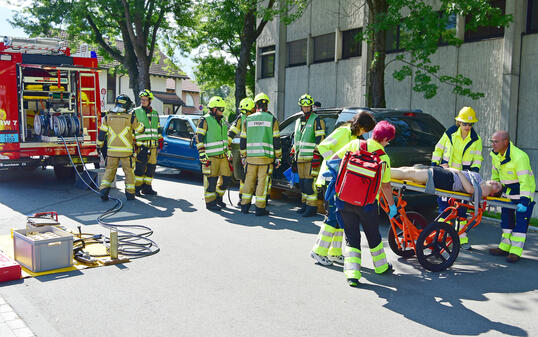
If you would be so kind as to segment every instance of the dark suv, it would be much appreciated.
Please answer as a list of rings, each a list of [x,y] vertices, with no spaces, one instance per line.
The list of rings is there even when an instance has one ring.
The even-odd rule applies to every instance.
[[[431,155],[435,145],[446,129],[432,116],[419,110],[384,109],[352,107],[343,109],[337,108],[329,108],[317,109],[316,113],[325,121],[327,137],[336,128],[350,121],[358,110],[366,110],[371,112],[377,121],[386,120],[393,124],[396,129],[395,139],[386,147],[386,151],[390,158],[392,167],[409,166],[416,164],[424,164],[429,165],[431,161]],[[273,172],[273,187],[290,190],[290,186],[282,173],[289,168],[288,159],[294,134],[295,120],[301,116],[300,112],[285,119],[280,125],[280,129],[283,152],[283,161],[281,166]],[[296,185],[293,189],[298,191]]]

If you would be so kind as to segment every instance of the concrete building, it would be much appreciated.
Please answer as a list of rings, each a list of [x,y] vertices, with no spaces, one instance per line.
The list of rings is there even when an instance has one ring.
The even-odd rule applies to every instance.
[[[427,101],[421,93],[413,92],[410,78],[400,82],[394,79],[391,74],[398,66],[397,62],[391,62],[401,51],[398,45],[399,31],[387,35],[388,46],[385,75],[385,83],[387,107],[420,109],[435,116],[446,128],[454,123],[454,118],[462,106],[471,106],[477,111],[479,120],[476,127],[483,140],[485,159],[482,174],[489,177],[491,167],[489,138],[495,130],[503,129],[508,130],[514,143],[528,153],[534,172],[538,174],[538,143],[533,136],[538,126],[538,94],[538,0],[495,0],[491,2],[513,17],[513,22],[506,28],[487,27],[474,32],[465,30],[465,17],[453,17],[449,29],[454,29],[457,35],[466,41],[459,47],[441,46],[431,60],[440,65],[442,73],[453,75],[461,74],[473,80],[473,91],[483,92],[486,97],[476,100],[454,95],[448,85],[440,85],[437,96]],[[366,59],[368,44],[355,42],[352,37],[365,25],[367,9],[361,1],[347,0],[313,0],[302,17],[288,26],[278,20],[269,23],[257,41],[257,65],[256,92],[265,91],[271,98],[270,110],[276,113],[280,120],[298,111],[297,100],[301,94],[308,92],[325,107],[365,106]]]

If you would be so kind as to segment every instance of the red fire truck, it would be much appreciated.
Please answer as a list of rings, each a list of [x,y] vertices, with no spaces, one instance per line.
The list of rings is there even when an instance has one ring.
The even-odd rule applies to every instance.
[[[57,177],[62,179],[73,174],[72,164],[66,152],[66,144],[75,165],[81,163],[80,157],[86,163],[99,163],[99,158],[96,147],[97,132],[100,123],[99,80],[96,57],[79,57],[70,55],[70,49],[63,45],[61,41],[54,39],[18,39],[5,37],[0,44],[0,170],[19,167],[35,168],[41,166],[53,166]]]

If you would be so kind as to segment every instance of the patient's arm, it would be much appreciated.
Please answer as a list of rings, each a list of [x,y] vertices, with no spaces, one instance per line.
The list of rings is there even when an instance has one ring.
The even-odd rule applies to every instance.
[[[409,180],[421,184],[425,184],[428,178],[428,174],[427,169],[419,169],[412,167],[406,167],[392,168],[391,166],[391,178],[399,180]]]
[[[467,193],[472,194],[474,193],[474,188],[472,184],[467,179],[461,171],[457,170],[453,171],[458,175],[464,188]]]

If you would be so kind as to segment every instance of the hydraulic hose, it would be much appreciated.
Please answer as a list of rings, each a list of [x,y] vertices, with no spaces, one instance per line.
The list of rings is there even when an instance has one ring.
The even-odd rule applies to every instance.
[[[106,222],[104,219],[108,218],[119,212],[123,208],[123,204],[120,199],[110,196],[109,198],[115,201],[115,205],[97,217],[97,221],[101,226],[110,230],[116,230],[118,233],[118,253],[127,257],[134,259],[153,255],[161,251],[156,243],[148,237],[153,234],[153,230],[149,226],[139,225],[117,224]],[[88,188],[95,193],[100,195],[100,191],[89,185],[77,169],[68,148],[64,137],[60,135],[67,153],[70,161],[73,166],[75,172]],[[93,185],[97,187],[97,183],[93,180],[88,171],[82,157],[78,137],[75,135],[77,151],[85,173]],[[103,244],[110,249],[110,237],[103,234]]]

